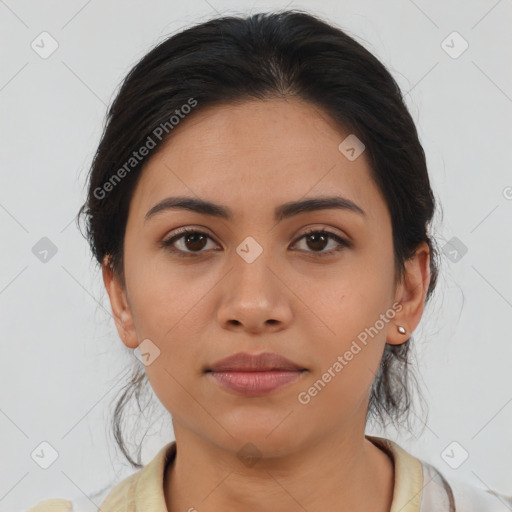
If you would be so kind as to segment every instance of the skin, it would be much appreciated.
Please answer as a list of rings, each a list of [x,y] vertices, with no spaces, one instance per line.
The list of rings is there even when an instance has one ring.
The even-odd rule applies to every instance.
[[[178,453],[165,475],[164,490],[168,510],[235,511],[339,510],[389,512],[394,482],[393,463],[387,455],[364,437],[369,390],[386,344],[400,344],[410,337],[396,331],[399,324],[411,333],[421,320],[429,279],[429,250],[426,242],[419,245],[414,257],[407,261],[404,280],[395,281],[391,221],[386,203],[372,179],[365,153],[351,162],[337,148],[348,133],[314,105],[294,98],[261,100],[201,109],[180,123],[170,140],[148,161],[131,201],[125,236],[124,254],[125,288],[104,260],[103,276],[119,335],[128,348],[136,348],[143,339],[150,339],[161,353],[146,369],[151,386],[172,417]],[[203,372],[208,365],[238,351],[257,353],[267,351],[280,353],[308,370],[298,380],[264,396],[246,397],[224,390]],[[297,394],[308,389],[350,346],[359,333],[376,322],[397,301],[403,307],[306,406],[298,402]],[[367,215],[333,209],[302,213],[276,224],[273,209],[283,203],[323,195],[340,195],[357,203]],[[186,210],[166,210],[143,222],[147,211],[164,198],[179,195],[197,197],[230,207],[235,216],[229,221]],[[193,254],[190,258],[177,256],[158,244],[182,226],[194,227],[208,234],[207,245],[177,240],[173,246]],[[331,238],[323,245],[301,237],[308,228],[324,228],[353,244],[327,257],[318,256],[339,245]],[[253,263],[247,263],[235,250],[247,236],[253,237],[264,250]],[[236,454],[249,441],[262,453],[254,465],[245,465]]]

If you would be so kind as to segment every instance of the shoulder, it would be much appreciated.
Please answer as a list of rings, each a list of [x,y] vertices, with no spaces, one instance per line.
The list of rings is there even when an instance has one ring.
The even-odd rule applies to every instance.
[[[42,501],[26,512],[99,512],[136,512],[143,503],[145,512],[158,512],[165,511],[165,499],[163,491],[163,481],[165,469],[168,462],[172,460],[176,453],[176,442],[172,441],[160,449],[160,450],[148,464],[115,485],[108,493],[99,506],[95,501],[84,497],[72,501],[64,499],[54,499]]]
[[[162,512],[166,511],[165,499],[163,489],[164,475],[168,462],[172,461],[176,454],[176,442],[172,441],[161,448],[158,452],[148,464],[124,480],[115,487],[106,498],[99,508],[103,512],[134,512],[143,508],[146,512]]]
[[[47,499],[39,502],[34,506],[27,510],[27,512],[73,512],[73,505],[71,501],[64,499]]]
[[[143,470],[140,470],[123,480],[112,490],[101,504],[100,509],[103,512],[126,512],[135,510],[134,504],[135,502],[136,489],[139,478]]]
[[[446,478],[437,467],[422,461],[424,476],[424,486],[422,498],[422,505],[421,512],[427,512],[440,510],[441,505],[445,506],[453,503],[457,512],[510,512],[512,503],[512,495],[507,496],[491,489],[476,486],[469,482],[458,478],[452,477]]]
[[[395,442],[389,439],[369,435],[365,436],[389,454],[393,458],[395,473],[395,481],[394,496],[391,511],[412,512],[512,512],[512,495],[502,494],[494,490],[476,486],[466,481],[451,476],[447,478],[438,468],[414,456]]]
[[[133,510],[129,507],[133,504],[136,484],[141,470],[140,470],[116,484],[114,488],[110,490],[106,496],[103,496],[103,500],[100,506],[96,501],[86,497],[74,497],[73,500],[61,498],[46,499],[37,503],[25,512],[98,512],[99,509],[102,512],[127,512]]]

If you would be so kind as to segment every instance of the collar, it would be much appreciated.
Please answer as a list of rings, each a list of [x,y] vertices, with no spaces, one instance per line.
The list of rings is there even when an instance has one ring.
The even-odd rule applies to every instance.
[[[167,512],[163,487],[164,475],[166,466],[173,461],[176,453],[176,442],[172,441],[164,446],[145,467],[119,483],[110,493],[100,507],[101,512]],[[367,439],[390,456],[393,462],[395,475],[393,497],[390,512],[420,512],[423,480],[423,473],[421,461],[411,455],[394,442],[384,438],[366,435]]]
[[[420,512],[423,482],[423,470],[421,461],[410,454],[393,441],[383,438],[374,436],[366,435],[366,438],[389,455],[393,461],[395,474],[393,496],[390,512]]]

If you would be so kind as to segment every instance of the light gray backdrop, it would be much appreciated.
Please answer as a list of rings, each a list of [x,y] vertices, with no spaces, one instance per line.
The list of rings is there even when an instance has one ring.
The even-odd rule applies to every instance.
[[[444,218],[437,217],[437,238],[443,250],[443,267],[436,296],[415,334],[419,364],[430,412],[426,426],[414,434],[373,431],[393,438],[417,456],[438,466],[444,473],[512,494],[512,338],[510,332],[512,313],[512,140],[511,1],[305,1],[301,2],[200,0],[179,1],[56,1],[0,0],[1,105],[0,266],[1,369],[0,374],[0,511],[24,510],[42,498],[64,496],[93,510],[102,490],[114,479],[133,472],[114,445],[107,424],[113,401],[126,379],[133,357],[118,339],[99,274],[94,269],[87,246],[72,221],[84,197],[85,176],[100,137],[105,112],[119,84],[132,65],[156,43],[177,30],[219,14],[239,14],[286,7],[307,8],[342,26],[386,64],[404,91],[427,155],[433,187],[444,209]],[[168,420],[151,426],[143,453],[144,464],[173,436]],[[149,418],[134,441],[151,425]]]

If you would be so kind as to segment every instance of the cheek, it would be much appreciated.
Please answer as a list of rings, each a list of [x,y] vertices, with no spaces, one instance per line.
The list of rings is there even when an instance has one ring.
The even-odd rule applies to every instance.
[[[372,328],[382,315],[385,314],[392,302],[392,284],[391,273],[388,268],[374,269],[373,273],[368,271],[367,265],[354,265],[323,283],[318,287],[309,285],[308,301],[311,305],[311,309],[316,308],[325,324],[327,337],[334,341],[335,348],[341,350],[360,335],[360,339],[364,340],[366,331]],[[369,338],[379,337],[380,331],[385,331],[381,321],[377,325],[378,334],[372,329],[373,336]]]
[[[392,274],[387,265],[383,268],[381,260],[381,268],[373,266],[373,271],[368,271],[367,261],[356,264],[319,286],[311,286],[307,297],[312,310],[318,311],[324,325],[323,334],[320,339],[316,336],[315,350],[318,366],[313,380],[320,378],[322,383],[326,382],[331,391],[326,394],[326,399],[337,401],[351,401],[358,400],[366,393],[374,378],[379,366],[386,340],[386,333],[394,317],[395,310],[390,307],[392,300]]]
[[[384,303],[357,293],[351,295],[345,291],[338,299],[338,307],[333,309],[330,324],[336,334],[328,334],[317,340],[314,349],[316,364],[314,370],[301,390],[305,394],[299,404],[309,401],[307,407],[311,407],[310,412],[316,411],[327,421],[332,421],[334,425],[343,421],[366,403],[371,385],[377,373],[385,345],[387,323],[379,318],[385,310],[380,306]],[[326,410],[331,411],[327,416]]]
[[[153,256],[142,259],[142,254],[132,254],[131,259],[126,259],[126,272],[128,292],[130,299],[130,304],[138,334],[150,338],[154,338],[156,342],[163,343],[172,338],[175,332],[182,329],[182,324],[189,322],[189,318],[194,315],[194,309],[207,292],[210,285],[210,279],[201,279],[191,273],[193,267],[172,263],[159,253]]]
[[[161,271],[155,267],[146,267],[143,272],[132,273],[131,307],[137,336],[140,341],[147,339],[151,341],[149,345],[157,356],[144,368],[150,384],[162,404],[169,410],[179,410],[190,401],[190,393],[195,396],[194,388],[199,370],[198,363],[201,359],[201,346],[199,342],[201,334],[201,299],[208,289],[202,290],[199,284],[195,287],[181,275],[175,275],[163,280]]]

